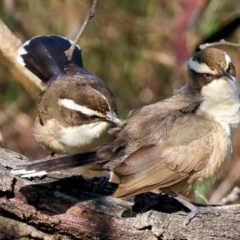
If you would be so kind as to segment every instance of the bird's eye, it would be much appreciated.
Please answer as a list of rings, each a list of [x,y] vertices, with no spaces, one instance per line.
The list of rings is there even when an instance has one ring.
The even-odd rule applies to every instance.
[[[208,80],[212,80],[213,76],[213,75],[206,73],[203,74],[204,78],[206,78]]]

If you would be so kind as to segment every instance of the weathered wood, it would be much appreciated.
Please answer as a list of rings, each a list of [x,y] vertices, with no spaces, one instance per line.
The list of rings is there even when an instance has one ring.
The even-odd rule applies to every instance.
[[[216,207],[222,214],[221,216],[209,215],[199,215],[190,222],[185,229],[182,225],[184,219],[187,213],[185,209],[173,199],[163,196],[160,203],[152,210],[142,214],[137,214],[137,209],[141,207],[141,197],[136,198],[137,203],[134,203],[133,198],[116,199],[109,196],[117,186],[109,183],[101,190],[96,189],[98,179],[86,179],[80,176],[64,172],[58,172],[50,174],[43,178],[36,178],[29,180],[10,175],[10,169],[21,162],[25,157],[0,148],[0,214],[5,217],[0,219],[0,239],[42,239],[86,239],[201,239],[240,239],[240,205]],[[6,234],[7,227],[1,226],[10,226],[8,231],[9,235]],[[15,231],[13,226],[16,226]]]
[[[45,233],[41,232],[30,226],[24,223],[22,223],[18,221],[6,218],[0,216],[0,239],[26,239],[24,240],[36,239],[51,240],[52,238],[51,236]]]

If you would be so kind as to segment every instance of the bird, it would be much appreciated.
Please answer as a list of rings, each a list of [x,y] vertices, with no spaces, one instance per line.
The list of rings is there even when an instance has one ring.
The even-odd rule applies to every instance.
[[[38,115],[35,121],[33,131],[35,139],[47,150],[50,151],[52,156],[55,154],[70,154],[88,151],[112,140],[112,136],[108,134],[108,130],[114,124],[106,119],[106,113],[109,112],[117,116],[117,105],[112,93],[104,81],[103,81],[83,67],[83,62],[80,46],[75,47],[71,60],[68,61],[65,51],[71,47],[72,41],[61,36],[55,35],[48,35],[46,36],[37,36],[25,42],[18,50],[18,54],[17,58],[18,62],[40,78],[46,86],[44,91],[40,96],[38,107]]]
[[[238,94],[238,85],[236,79],[236,71],[230,57],[225,51],[211,47],[202,50],[194,54],[188,61],[186,85],[181,88],[178,92],[169,98],[131,111],[126,120],[118,121],[116,127],[109,131],[116,137],[113,141],[89,152],[56,157],[51,163],[46,159],[38,160],[18,166],[28,171],[57,170],[67,168],[77,164],[80,166],[88,164],[94,164],[113,172],[118,179],[118,186],[112,197],[133,196],[149,192],[167,194],[179,201],[191,211],[182,223],[185,227],[196,214],[214,211],[211,207],[198,207],[185,200],[181,195],[186,194],[196,185],[203,184],[208,181],[212,182],[219,176],[231,157],[232,149],[232,139],[233,133],[240,121],[240,102]],[[112,120],[119,118],[113,116]]]

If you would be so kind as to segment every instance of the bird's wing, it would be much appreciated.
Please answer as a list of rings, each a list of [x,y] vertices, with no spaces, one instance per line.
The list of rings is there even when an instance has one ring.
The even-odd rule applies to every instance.
[[[201,170],[207,163],[211,155],[213,147],[213,141],[212,132],[214,129],[214,125],[210,124],[212,121],[202,121],[201,117],[194,115],[185,115],[174,122],[172,126],[168,126],[167,133],[159,140],[158,144],[144,147],[142,147],[130,155],[128,157],[119,167],[118,172],[122,175],[121,182],[114,196],[118,197],[130,195],[134,195],[149,191],[158,188],[170,187],[188,177],[190,173]]]

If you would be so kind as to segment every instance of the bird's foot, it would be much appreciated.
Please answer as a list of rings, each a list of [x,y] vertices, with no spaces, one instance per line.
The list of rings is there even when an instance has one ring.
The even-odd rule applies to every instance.
[[[148,192],[149,193],[145,193],[137,195],[134,199],[135,203],[133,206],[133,211],[140,212],[142,213],[145,212],[160,202],[162,197],[162,194],[156,194]]]
[[[149,193],[145,193],[144,195],[145,205],[141,210],[143,212],[147,211],[149,209],[155,205],[159,203],[162,196],[161,192],[160,194]]]
[[[210,206],[202,206],[200,207],[193,204],[189,202],[180,196],[173,192],[170,192],[168,195],[172,197],[182,204],[183,205],[190,210],[190,212],[184,220],[183,222],[183,226],[186,227],[189,223],[196,215],[200,213],[201,214],[213,214],[218,216],[222,214],[218,211],[219,210],[214,209]]]
[[[49,158],[54,157],[55,153],[56,152],[51,152],[51,155],[50,153]]]
[[[192,204],[191,211],[184,220],[183,222],[183,226],[186,227],[186,225],[188,225],[191,220],[198,214],[212,214],[217,216],[221,215],[220,211],[219,211],[215,209],[210,206],[207,206],[199,207]]]

